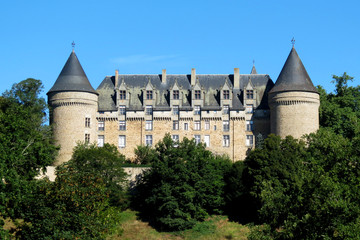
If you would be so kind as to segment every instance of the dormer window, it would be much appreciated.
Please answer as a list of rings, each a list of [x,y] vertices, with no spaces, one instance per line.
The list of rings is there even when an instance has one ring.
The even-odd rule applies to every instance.
[[[147,105],[145,111],[146,109],[145,114],[148,115],[152,115],[152,106],[151,105]]]
[[[124,90],[120,90],[119,93],[119,99],[121,100],[125,100],[126,98],[126,91]]]
[[[126,107],[122,105],[123,106],[119,106],[119,115],[125,115],[126,111]]]
[[[148,100],[152,100],[153,98],[153,91],[151,90],[147,90],[146,93],[146,99]]]
[[[254,91],[252,90],[246,90],[246,95],[247,99],[253,99],[254,97]]]
[[[173,99],[179,99],[179,90],[173,90]]]
[[[230,99],[230,91],[228,90],[223,90],[223,99]]]
[[[201,91],[199,90],[195,90],[195,99],[201,99]]]

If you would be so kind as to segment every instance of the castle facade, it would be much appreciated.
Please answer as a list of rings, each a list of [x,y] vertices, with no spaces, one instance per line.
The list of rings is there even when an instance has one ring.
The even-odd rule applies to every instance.
[[[134,157],[134,149],[139,145],[153,146],[169,132],[174,141],[181,141],[184,137],[194,138],[197,143],[204,142],[208,149],[218,154],[226,154],[234,161],[243,160],[249,150],[255,147],[257,141],[260,141],[272,132],[283,137],[291,135],[297,138],[317,130],[319,126],[319,95],[294,48],[293,47],[275,84],[267,74],[258,74],[254,65],[250,74],[240,74],[239,69],[235,68],[233,74],[196,74],[196,70],[192,69],[190,74],[167,74],[165,69],[158,75],[122,75],[116,70],[114,76],[106,76],[96,91],[91,85],[74,51],[70,55],[57,80],[47,94],[50,108],[50,123],[53,127],[55,140],[61,147],[56,165],[68,161],[71,157],[73,149],[78,141],[95,142],[101,147],[104,143],[115,144],[121,153],[130,159]]]

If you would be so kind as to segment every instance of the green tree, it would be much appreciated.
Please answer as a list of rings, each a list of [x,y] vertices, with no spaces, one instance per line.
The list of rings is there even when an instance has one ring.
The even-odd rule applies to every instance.
[[[151,169],[146,172],[137,186],[135,197],[135,203],[145,216],[149,217],[154,225],[163,230],[182,230],[192,227],[197,220],[202,220],[212,213],[221,213],[224,207],[224,190],[225,184],[224,177],[224,173],[229,171],[231,165],[230,160],[224,157],[213,155],[210,151],[206,150],[204,144],[196,144],[194,140],[189,140],[185,138],[183,141],[175,144],[168,133],[156,146],[157,158],[153,163]]]
[[[38,175],[40,170],[53,163],[57,150],[53,143],[51,129],[43,124],[46,120],[45,113],[47,109],[44,99],[39,97],[42,87],[40,80],[31,79],[27,79],[17,84],[14,84],[11,90],[5,92],[0,99],[0,180],[0,212],[3,217],[10,217],[14,219],[18,217],[22,214],[18,207],[31,195],[31,187],[28,186],[34,177]]]
[[[142,165],[151,164],[157,158],[156,154],[156,150],[149,146],[140,145],[134,150],[136,158],[135,159],[134,163],[139,164],[144,164]]]

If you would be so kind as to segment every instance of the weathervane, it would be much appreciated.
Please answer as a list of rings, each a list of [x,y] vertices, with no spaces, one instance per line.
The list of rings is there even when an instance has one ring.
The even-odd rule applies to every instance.
[[[73,52],[75,47],[75,42],[73,41],[71,45],[72,45],[72,46]]]
[[[294,48],[295,42],[295,38],[293,37],[291,41],[292,45],[293,49]]]

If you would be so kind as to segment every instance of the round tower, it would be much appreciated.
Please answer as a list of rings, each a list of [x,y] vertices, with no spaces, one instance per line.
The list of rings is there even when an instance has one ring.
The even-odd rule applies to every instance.
[[[68,59],[55,83],[48,93],[48,103],[50,107],[50,123],[53,128],[53,134],[56,144],[60,145],[60,149],[59,154],[54,164],[59,165],[69,160],[72,155],[73,149],[79,141],[86,142],[94,142],[96,139],[96,116],[98,105],[98,93],[94,90],[89,81],[74,51],[73,50]]]
[[[271,132],[283,138],[288,135],[299,138],[306,134],[317,131],[319,127],[319,110],[320,100],[318,91],[314,86],[294,47],[293,47],[273,88],[269,92],[270,121],[271,123]]]

